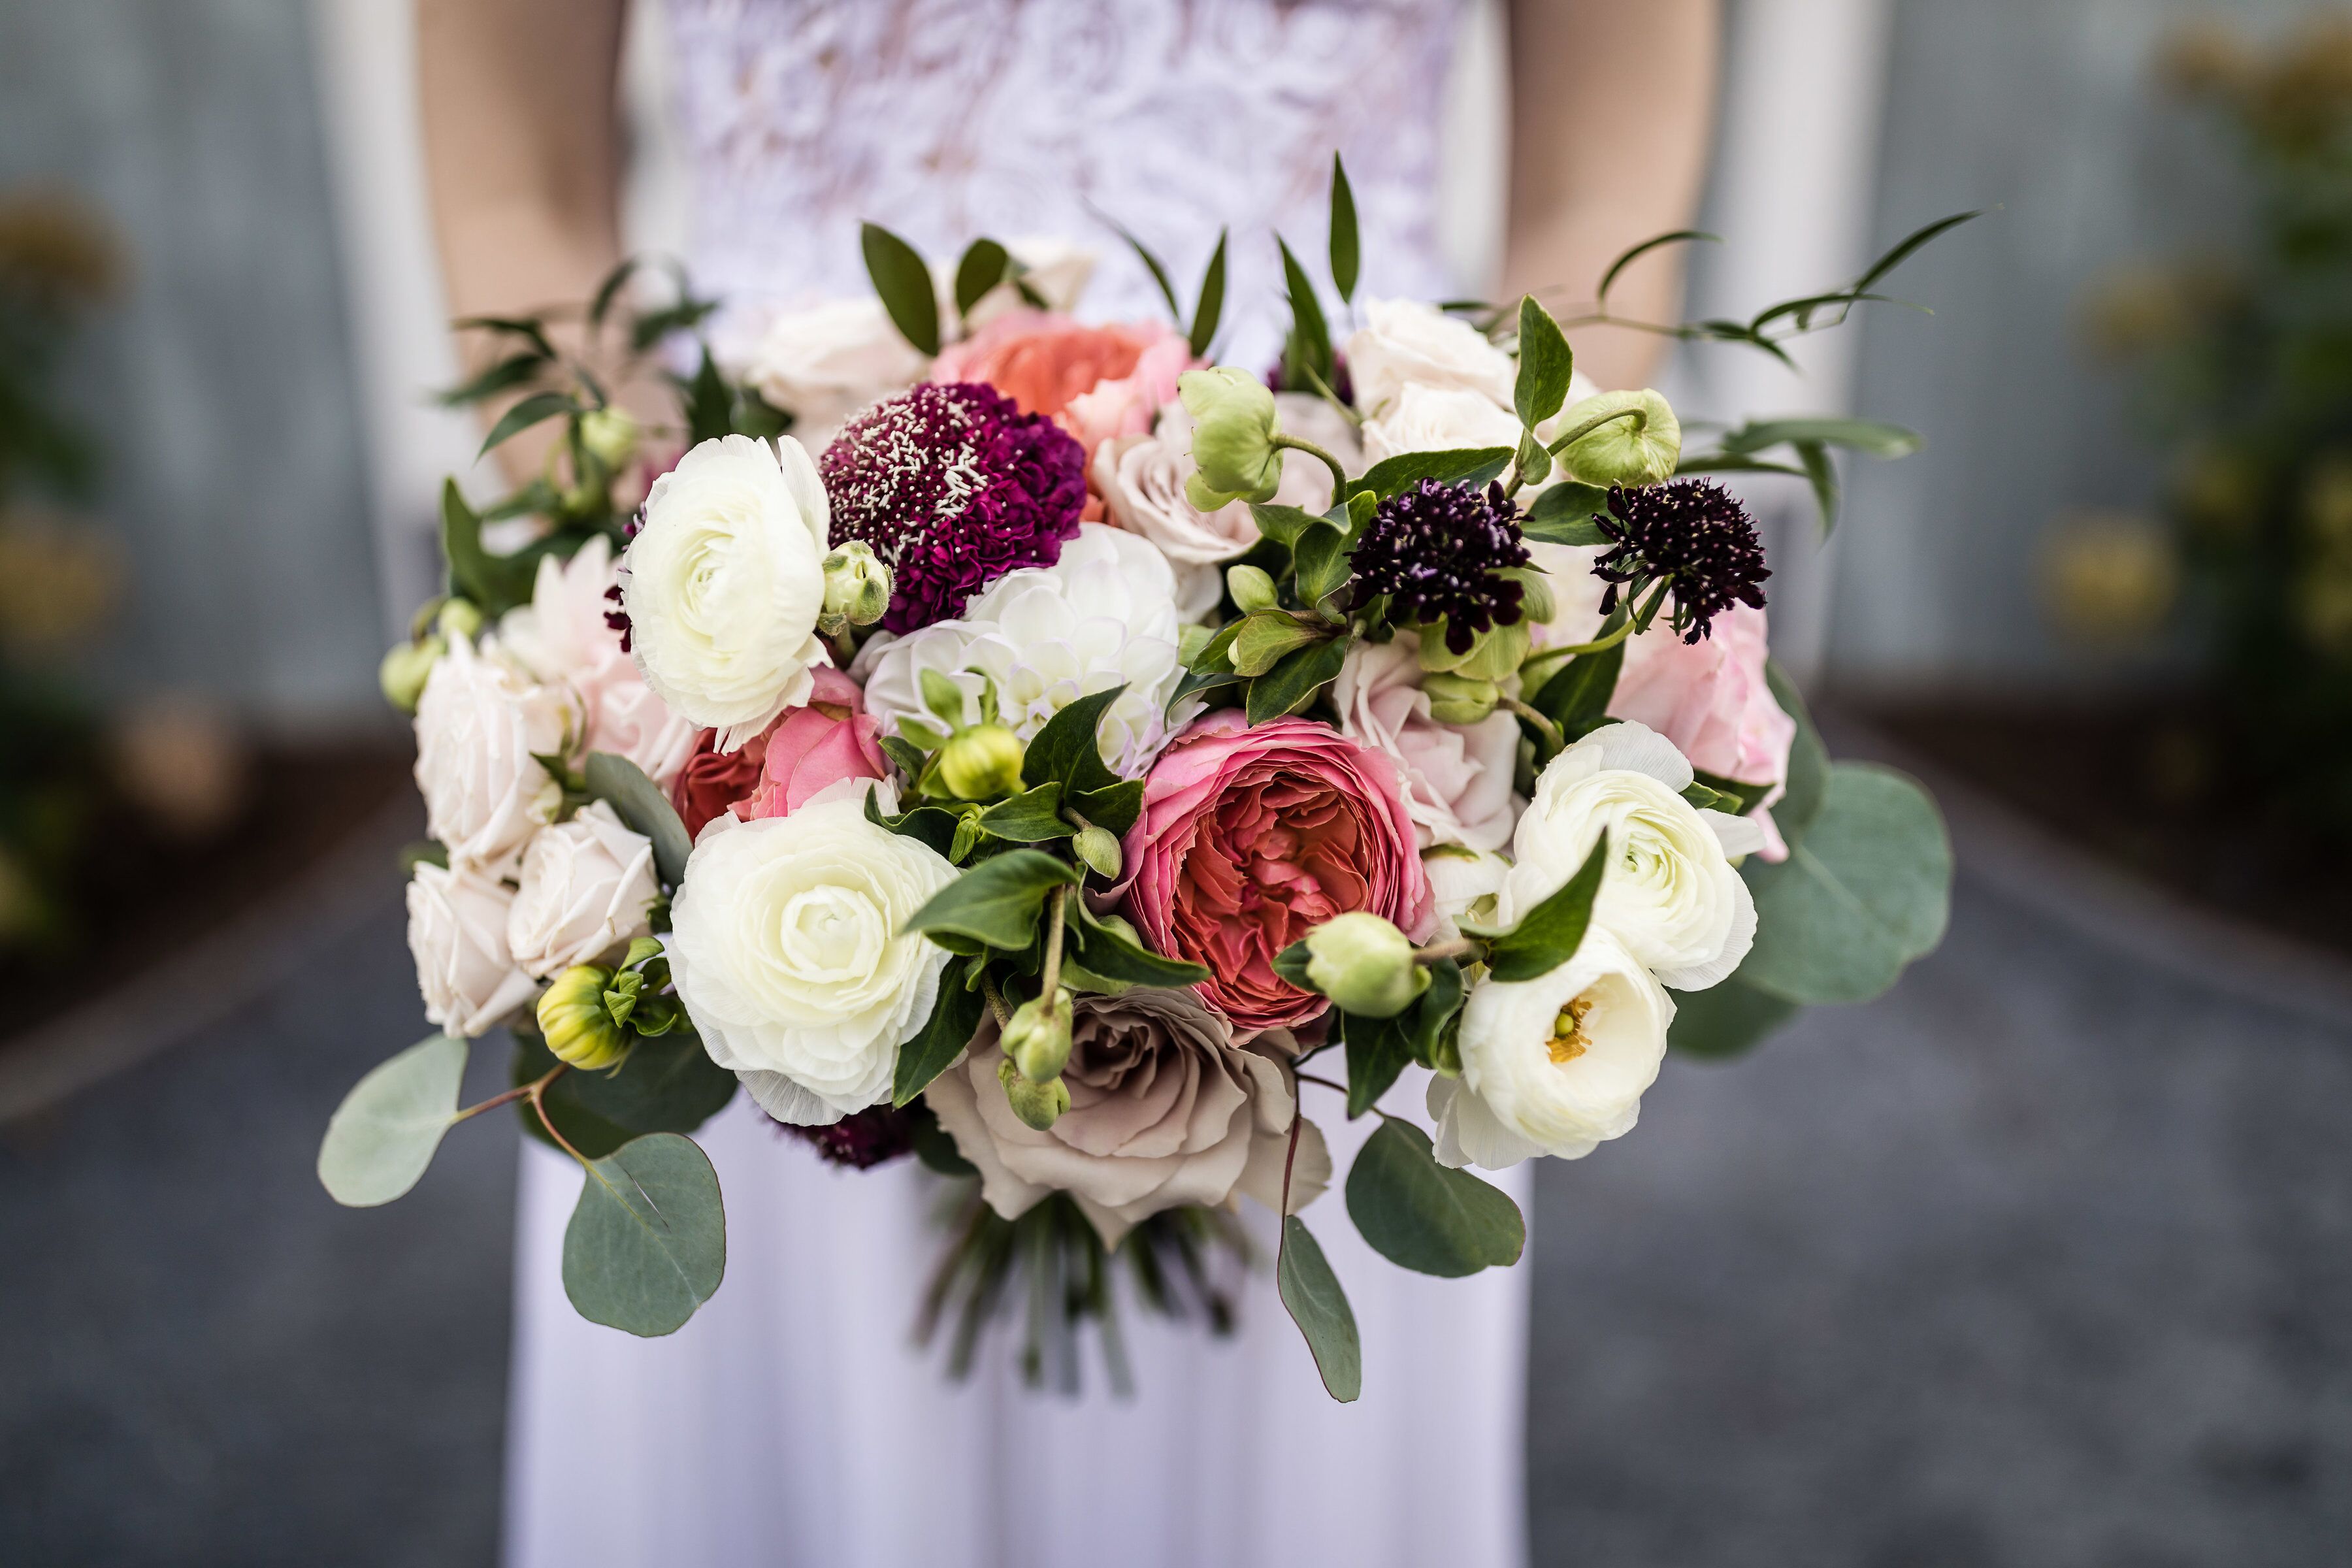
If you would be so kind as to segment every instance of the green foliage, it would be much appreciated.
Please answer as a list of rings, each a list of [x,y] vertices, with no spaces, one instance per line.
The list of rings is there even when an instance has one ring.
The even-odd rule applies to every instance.
[[[1612,838],[1604,827],[1583,863],[1563,886],[1527,913],[1513,930],[1496,937],[1490,944],[1488,962],[1493,979],[1513,983],[1538,978],[1573,959],[1590,925],[1592,907],[1608,865]]]
[[[954,280],[953,294],[958,312],[966,316],[988,293],[1005,280],[1013,262],[1004,247],[995,240],[984,237],[973,240],[960,258]]]
[[[1533,695],[1528,704],[1558,724],[1566,735],[1580,736],[1602,722],[1622,669],[1625,645],[1622,640],[1603,649],[1570,658],[1557,666],[1554,672]]]
[[[457,1096],[468,1052],[467,1040],[436,1034],[376,1066],[353,1087],[332,1115],[318,1155],[317,1171],[321,1184],[336,1202],[351,1206],[375,1206],[394,1201],[412,1188],[428,1167],[445,1133],[456,1120]]]
[[[1677,1010],[1667,1038],[1670,1047],[1693,1057],[1723,1059],[1744,1054],[1795,1016],[1800,1005],[1754,988],[1734,975],[1704,991],[1672,993]]]
[[[985,1007],[984,997],[976,987],[976,967],[969,959],[950,963],[941,974],[938,1003],[923,1029],[901,1046],[894,1072],[892,1104],[903,1108],[914,1101],[940,1072],[945,1070],[970,1043],[981,1023]]]
[[[1061,784],[1050,781],[987,807],[978,817],[981,831],[997,838],[1018,843],[1041,843],[1072,837],[1076,830],[1059,815]]]
[[[1286,389],[1294,390],[1328,389],[1333,380],[1335,361],[1327,321],[1310,281],[1285,241],[1277,236],[1293,323],[1284,359]]]
[[[1251,682],[1245,706],[1248,721],[1254,725],[1302,711],[1323,688],[1336,679],[1352,639],[1337,637],[1285,657],[1265,674]]]
[[[1564,479],[1538,494],[1520,521],[1525,538],[1571,546],[1601,545],[1609,542],[1594,520],[1605,508],[1607,492],[1601,488]]]
[[[1391,1262],[1422,1273],[1452,1279],[1517,1263],[1526,1244],[1524,1221],[1515,1203],[1500,1190],[1467,1172],[1438,1164],[1429,1137],[1403,1119],[1385,1117],[1356,1157],[1345,1184],[1348,1211],[1364,1239]]]
[[[1286,1215],[1283,1221],[1281,1244],[1276,1262],[1276,1282],[1281,1300],[1305,1338],[1328,1393],[1339,1403],[1354,1402],[1361,1392],[1361,1352],[1358,1329],[1346,1296],[1314,1237],[1297,1215]]]
[[[936,292],[929,268],[914,247],[892,232],[870,222],[861,225],[861,248],[868,274],[891,321],[907,342],[926,356],[936,355],[941,346]]]
[[[1354,199],[1339,152],[1333,153],[1328,233],[1329,258],[1334,285],[1343,303],[1350,303],[1360,270],[1360,241]]]
[[[536,574],[537,554],[527,552],[509,556],[496,556],[486,551],[480,541],[481,520],[467,505],[453,479],[445,482],[442,501],[442,543],[451,591],[471,602],[489,621],[530,599]]]
[[[1036,939],[1038,920],[1050,889],[1078,883],[1081,874],[1069,864],[1042,851],[1019,847],[982,862],[942,889],[908,921],[904,932],[962,937],[992,947],[1016,952],[1027,949]]]
[[[1872,999],[1892,985],[1905,966],[1936,948],[1947,925],[1952,866],[1949,842],[1936,806],[1924,789],[1905,775],[1874,764],[1841,762],[1831,768],[1821,808],[1786,860],[1777,865],[1752,857],[1741,869],[1756,899],[1759,921],[1756,942],[1737,977],[1753,988],[1791,1003],[1859,1002]]]
[[[1426,478],[1441,483],[1483,485],[1500,476],[1514,458],[1512,447],[1493,447],[1402,453],[1381,461],[1350,482],[1349,493],[1368,493],[1383,500]]]
[[[583,770],[587,791],[593,798],[606,802],[625,824],[651,841],[656,870],[664,886],[674,889],[681,881],[693,844],[669,799],[632,761],[613,752],[590,752]]]
[[[580,412],[580,406],[570,395],[555,392],[542,392],[521,399],[507,410],[489,431],[476,457],[483,456],[520,432],[549,420]]]
[[[1207,357],[1220,323],[1226,288],[1227,233],[1221,229],[1218,243],[1206,268],[1197,297],[1187,344],[1195,358]]]
[[[730,1101],[740,1086],[735,1074],[712,1063],[694,1032],[683,1030],[650,1037],[638,1036],[624,1062],[610,1071],[566,1071],[549,1084],[542,1096],[549,1118],[573,1146],[592,1159],[610,1152],[635,1136],[656,1132],[692,1133]],[[509,1080],[519,1087],[541,1079],[559,1064],[537,1035],[519,1026]],[[526,1129],[548,1142],[526,1102],[518,1103]]]
[[[1767,660],[1767,685],[1776,702],[1796,721],[1797,731],[1792,742],[1784,796],[1774,807],[1774,822],[1785,842],[1792,847],[1801,844],[1823,805],[1831,765],[1827,751],[1794,682],[1777,660]]]
[[[1341,1014],[1336,1024],[1344,1039],[1348,1069],[1347,1115],[1352,1120],[1372,1108],[1395,1082],[1406,1065],[1416,1062],[1433,1068],[1452,1063],[1453,1043],[1467,987],[1461,965],[1451,959],[1429,964],[1430,984],[1413,1005],[1393,1018],[1376,1019]],[[1302,989],[1314,990],[1305,978],[1306,944],[1302,942],[1284,950],[1275,962],[1278,974]]]
[[[1170,988],[1196,984],[1210,978],[1210,971],[1202,965],[1156,954],[1120,930],[1097,920],[1079,898],[1068,900],[1075,916],[1067,926],[1068,952],[1085,974],[1121,988],[1137,985]]]
[[[1514,389],[1514,404],[1522,425],[1530,430],[1557,413],[1564,404],[1573,373],[1573,353],[1555,320],[1530,294],[1521,299],[1518,321],[1518,360]]]
[[[656,1133],[636,1139],[586,1166],[582,1193],[563,1241],[562,1275],[567,1296],[583,1317],[645,1338],[674,1333],[717,1290],[723,1278],[726,1254],[723,1203],[717,1176],[707,1157],[690,1140],[674,1133]]]

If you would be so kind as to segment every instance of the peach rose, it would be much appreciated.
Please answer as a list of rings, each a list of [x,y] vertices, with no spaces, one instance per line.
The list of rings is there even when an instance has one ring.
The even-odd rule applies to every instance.
[[[1095,448],[1112,437],[1149,432],[1159,407],[1176,397],[1176,377],[1193,363],[1186,340],[1169,326],[1153,324],[1085,325],[1062,316],[1028,309],[998,315],[968,339],[941,350],[929,375],[936,383],[982,382],[1013,399],[1022,412],[1046,415],[1083,444],[1090,461]]]

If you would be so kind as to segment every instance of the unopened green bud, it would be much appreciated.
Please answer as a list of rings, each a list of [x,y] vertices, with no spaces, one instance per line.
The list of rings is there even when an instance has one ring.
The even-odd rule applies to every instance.
[[[1115,880],[1119,876],[1123,862],[1119,838],[1100,826],[1089,825],[1075,836],[1074,849],[1080,861],[1107,880]]]
[[[1427,971],[1415,962],[1413,944],[1394,923],[1364,910],[1339,915],[1316,928],[1306,939],[1308,953],[1306,972],[1310,982],[1345,1012],[1372,1018],[1392,1017],[1414,1002],[1430,983]]]
[[[1238,608],[1244,613],[1276,607],[1278,601],[1274,581],[1266,572],[1255,566],[1237,563],[1227,568],[1225,575],[1229,592]]]
[[[1034,1083],[1021,1075],[1009,1058],[1000,1061],[999,1075],[1011,1109],[1024,1123],[1040,1131],[1049,1130],[1064,1112],[1069,1110],[1071,1100],[1067,1087],[1058,1076],[1044,1083]]]
[[[824,578],[824,595],[819,626],[835,637],[848,626],[869,625],[878,620],[889,606],[894,588],[892,573],[864,541],[852,540],[829,552],[822,563]]]
[[[447,650],[445,640],[436,634],[418,642],[399,643],[385,653],[379,668],[379,685],[387,701],[398,710],[413,715],[435,665]]]
[[[1455,674],[1470,679],[1499,682],[1515,674],[1527,657],[1531,640],[1528,624],[1524,619],[1509,626],[1496,626],[1475,635],[1469,649],[1458,654],[1447,646],[1445,622],[1424,624],[1420,630],[1419,660],[1426,672]]]
[[[1479,723],[1494,711],[1501,696],[1496,682],[1447,673],[1426,674],[1420,688],[1430,701],[1430,717],[1442,723],[1468,725]]]
[[[1591,485],[1637,487],[1663,482],[1674,475],[1682,451],[1679,422],[1666,400],[1653,389],[1601,393],[1570,407],[1559,420],[1563,431],[1591,426],[1556,453],[1561,467],[1576,480]]]
[[[586,413],[580,420],[580,437],[583,447],[609,471],[619,469],[635,453],[639,437],[639,425],[620,408],[608,406]]]
[[[1013,793],[1020,788],[1024,747],[1011,730],[997,724],[981,724],[963,729],[951,737],[939,753],[938,776],[940,784],[954,798],[981,801]]]
[[[1045,997],[1034,998],[1015,1009],[1003,1030],[1002,1049],[1024,1078],[1035,1084],[1058,1078],[1072,1048],[1073,999],[1068,988],[1057,986],[1050,1007]]]
[[[536,1017],[550,1052],[576,1069],[590,1070],[612,1067],[627,1052],[627,1033],[611,1017],[604,994],[614,979],[614,972],[595,965],[576,965],[561,973],[537,1004]]]
[[[480,609],[470,601],[460,597],[451,597],[442,605],[436,617],[436,626],[441,634],[447,637],[464,637],[470,641],[478,637],[485,621]]]
[[[1277,427],[1276,407],[1271,392],[1258,377],[1237,368],[1222,366],[1182,373],[1178,381],[1179,395],[1195,422],[1192,450],[1197,470],[1186,479],[1186,498],[1200,510],[1214,511],[1236,499],[1261,503],[1272,498],[1283,470],[1280,451],[1273,445]]]

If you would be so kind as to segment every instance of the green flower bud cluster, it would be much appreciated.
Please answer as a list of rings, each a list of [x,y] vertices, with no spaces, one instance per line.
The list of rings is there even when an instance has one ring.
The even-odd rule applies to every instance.
[[[617,969],[592,963],[572,966],[557,975],[537,1003],[536,1019],[551,1053],[575,1068],[590,1071],[619,1066],[637,1038],[691,1029],[691,1023],[670,984],[668,964],[661,943],[652,937],[634,940]]]
[[[1202,511],[1213,511],[1236,500],[1260,503],[1271,500],[1282,474],[1276,408],[1271,391],[1256,377],[1231,366],[1184,372],[1178,379],[1179,395],[1194,422],[1192,454],[1196,468],[1186,482],[1187,500]]]
[[[410,639],[389,649],[379,665],[379,687],[389,704],[403,713],[414,714],[433,668],[446,652],[451,637],[476,637],[483,626],[482,612],[467,599],[446,596],[427,603],[413,619]]]
[[[1428,971],[1416,961],[1414,945],[1394,923],[1364,910],[1339,915],[1318,926],[1305,939],[1307,952],[1306,973],[1310,984],[1347,1013],[1370,1018],[1393,1017],[1413,1004],[1431,983]]]
[[[862,540],[850,540],[824,557],[824,594],[817,628],[827,637],[841,637],[852,627],[872,625],[887,612],[895,588],[891,569],[876,556],[870,546]]]
[[[901,718],[898,726],[900,737],[935,758],[919,781],[924,788],[962,801],[983,801],[1016,793],[1022,788],[1022,767],[1026,749],[1017,735],[998,721],[994,685],[983,677],[979,700],[981,722],[965,724],[966,695],[948,675],[926,668],[919,676],[923,702],[939,724]]]
[[[1023,1078],[1039,1085],[1058,1078],[1071,1050],[1074,1011],[1072,993],[1066,987],[1057,986],[1050,1006],[1044,996],[1030,999],[1015,1009],[1002,1031],[1002,1048]]]

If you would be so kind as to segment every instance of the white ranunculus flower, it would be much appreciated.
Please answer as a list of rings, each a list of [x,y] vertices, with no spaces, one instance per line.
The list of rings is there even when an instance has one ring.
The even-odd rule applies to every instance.
[[[823,600],[830,508],[815,468],[802,444],[786,435],[772,446],[739,434],[697,445],[651,488],[641,528],[624,558],[623,590],[636,662],[647,683],[670,710],[698,725],[720,731],[717,750],[733,752],[788,708],[805,702],[813,682],[809,668],[831,659],[814,627]]]
[[[536,990],[535,982],[514,963],[508,945],[509,910],[514,896],[505,885],[482,868],[465,867],[451,868],[420,863],[407,888],[408,937],[428,1020],[449,1034],[469,1038],[483,1033],[528,1001]]]
[[[529,974],[542,980],[575,964],[589,963],[649,931],[648,910],[658,896],[650,840],[625,826],[610,805],[599,800],[586,806],[568,821],[544,828],[530,840],[522,856],[518,889],[508,914],[507,939],[515,962]]]
[[[1430,941],[1448,941],[1459,936],[1464,921],[1494,930],[1496,909],[1512,862],[1497,853],[1474,850],[1457,845],[1441,845],[1423,853],[1423,865],[1432,890],[1439,924]]]
[[[1633,1129],[1643,1093],[1655,1081],[1675,1005],[1657,981],[1609,934],[1594,928],[1568,963],[1535,980],[1512,984],[1487,979],[1475,987],[1465,1004],[1459,1039],[1463,1070],[1460,1079],[1433,1079],[1427,1106],[1436,1121],[1435,1155],[1444,1165],[1504,1169],[1538,1155],[1576,1159]]]
[[[1423,847],[1452,843],[1478,850],[1497,850],[1510,840],[1520,805],[1511,790],[1520,736],[1517,721],[1501,708],[1474,725],[1443,723],[1431,716],[1429,700],[1421,689],[1422,670],[1415,640],[1402,637],[1381,645],[1360,640],[1349,650],[1331,692],[1341,734],[1392,758],[1398,764],[1406,806]]]
[[[847,419],[877,399],[914,384],[926,369],[927,359],[897,331],[878,296],[870,293],[772,314],[735,360],[737,374],[772,405],[793,414],[798,438],[820,450]]]
[[[1751,820],[1690,805],[1680,795],[1694,780],[1690,765],[1665,738],[1634,721],[1606,723],[1563,752],[1546,766],[1514,837],[1515,865],[1499,899],[1498,921],[1507,929],[1566,882],[1580,866],[1605,826],[1612,847],[1592,911],[1592,926],[1612,935],[1665,984],[1684,991],[1706,989],[1733,973],[1750,949],[1757,923],[1752,897],[1727,857],[1753,853],[1763,847],[1762,830]]]
[[[1364,457],[1372,463],[1406,452],[1439,451],[1517,446],[1522,430],[1515,415],[1477,392],[1460,387],[1408,383],[1388,400],[1380,414],[1367,419],[1363,427]]]
[[[531,602],[509,612],[499,624],[498,650],[546,685],[567,686],[579,700],[584,715],[583,750],[612,752],[632,762],[666,789],[696,749],[700,727],[669,710],[652,691],[605,617],[617,605],[606,595],[618,580],[610,544],[601,534],[589,540],[566,562],[549,555],[540,562]]]
[[[1223,565],[1246,552],[1260,538],[1249,504],[1238,500],[1210,513],[1199,510],[1184,495],[1185,479],[1195,468],[1190,453],[1193,421],[1179,401],[1163,405],[1151,434],[1114,437],[1097,448],[1091,477],[1111,523],[1150,540],[1166,556],[1174,571],[1179,615],[1187,622],[1199,620],[1216,605],[1223,588]],[[1361,460],[1354,429],[1319,397],[1276,393],[1275,398],[1284,430],[1328,449],[1352,470]],[[1273,501],[1320,514],[1331,505],[1332,482],[1328,467],[1310,456],[1288,450]]]
[[[1516,363],[1473,327],[1423,302],[1408,300],[1368,300],[1363,310],[1366,325],[1349,336],[1345,350],[1357,409],[1369,416],[1379,416],[1408,384],[1468,390],[1506,412],[1511,407]]]
[[[508,661],[478,652],[467,638],[457,635],[428,677],[414,721],[418,746],[414,773],[426,806],[428,835],[445,847],[453,866],[504,862],[561,807],[562,788],[534,756],[566,754],[578,738],[582,721],[577,705],[566,688],[538,684]]]
[[[737,1073],[756,1100],[774,1118],[798,1125],[826,1124],[889,1098],[898,1047],[924,1026],[933,1010],[949,952],[921,935],[900,934],[907,921],[958,874],[947,860],[918,840],[891,833],[865,818],[866,780],[834,785],[790,816],[743,823],[723,816],[706,828],[690,858],[674,905],[668,952],[677,987],[712,1060]]]
[[[1139,535],[1099,524],[1082,524],[1079,537],[1065,544],[1055,566],[1012,571],[969,601],[963,618],[935,623],[898,639],[877,639],[861,651],[856,672],[865,677],[866,707],[893,733],[903,718],[935,723],[921,698],[920,671],[930,668],[945,675],[965,693],[964,723],[978,723],[983,679],[995,685],[1000,720],[1025,742],[1065,705],[1076,698],[1124,683],[1126,691],[1108,708],[1097,734],[1105,763],[1125,777],[1140,777],[1167,740],[1201,708],[1197,701],[1167,707],[1181,674],[1178,644],[1180,626],[1172,572],[1159,550]]]

